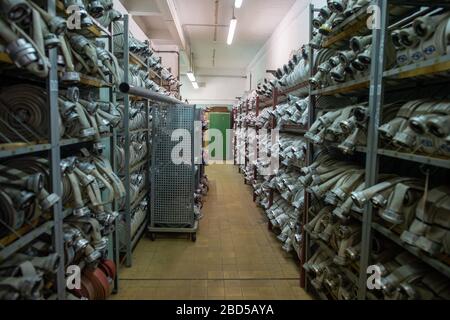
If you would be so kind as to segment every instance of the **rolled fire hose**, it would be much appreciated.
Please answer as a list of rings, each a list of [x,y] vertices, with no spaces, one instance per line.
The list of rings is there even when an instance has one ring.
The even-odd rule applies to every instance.
[[[450,190],[443,186],[424,193],[420,203],[416,211],[416,216],[408,231],[404,231],[401,237],[402,241],[414,246],[418,247],[432,255],[436,255],[442,251],[448,255],[450,251],[450,247],[449,243],[450,235],[448,231],[449,225],[447,217],[450,206]]]
[[[415,182],[415,179],[402,177],[396,177],[398,178],[389,179],[388,181],[382,182],[363,191],[359,192],[352,192],[351,197],[355,205],[360,208],[363,208],[368,201],[376,194],[386,189],[393,188],[396,184],[400,183]]]
[[[22,261],[18,266],[17,271],[9,277],[4,278],[0,278],[0,296],[6,295],[10,297],[14,297],[18,298],[34,300],[40,298],[42,294],[43,282],[42,276],[38,274],[33,264],[29,261]]]
[[[48,126],[49,116],[47,110],[47,98],[44,90],[36,86],[21,84],[8,87],[2,88],[0,95],[0,108],[2,111],[0,114],[0,127],[2,132],[2,136],[9,140],[3,142],[20,141],[38,141],[48,136]]]

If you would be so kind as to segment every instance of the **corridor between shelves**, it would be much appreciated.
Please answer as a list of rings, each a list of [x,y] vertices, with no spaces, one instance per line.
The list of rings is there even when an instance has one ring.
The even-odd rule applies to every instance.
[[[283,251],[274,233],[268,230],[265,215],[252,201],[251,187],[244,184],[236,166],[228,165],[216,165],[207,167],[207,173],[210,183],[210,189],[203,208],[204,217],[201,221],[196,243],[191,242],[185,235],[159,235],[154,243],[146,237],[140,241],[133,255],[133,267],[128,269],[123,266],[119,274],[121,287],[118,295],[112,295],[112,299],[240,299],[311,299],[299,285],[299,262],[292,255]]]

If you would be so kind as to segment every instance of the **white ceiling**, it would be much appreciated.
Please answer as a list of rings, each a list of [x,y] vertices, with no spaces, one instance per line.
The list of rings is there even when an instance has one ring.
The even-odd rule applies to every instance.
[[[232,8],[235,0],[218,0],[218,14],[217,41],[214,41],[215,8],[217,0],[122,0],[123,4],[129,11],[143,30],[155,44],[175,44],[182,47],[179,34],[181,32],[187,43],[186,47],[190,47],[194,55],[194,67],[213,75],[215,70],[233,70],[238,74],[242,74],[255,55],[268,39],[292,6],[296,0],[244,0],[241,9],[235,9],[235,15],[238,21],[234,43],[230,47],[226,43],[229,22],[232,17]],[[174,34],[174,20],[179,22],[178,36]],[[215,63],[213,66],[213,54],[215,48]],[[186,62],[183,68],[187,68]]]

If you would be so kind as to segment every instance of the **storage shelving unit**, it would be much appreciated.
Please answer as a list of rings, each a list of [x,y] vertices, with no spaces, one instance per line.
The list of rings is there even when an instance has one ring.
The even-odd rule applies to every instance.
[[[365,27],[369,16],[365,7],[339,25],[327,38],[323,45],[324,48],[339,48],[354,35],[361,33],[362,28],[373,35],[373,50],[370,76],[323,88],[316,89],[305,82],[281,92],[275,88],[272,98],[257,97],[257,112],[269,107],[275,108],[286,100],[287,95],[301,88],[308,88],[310,97],[309,122],[306,128],[286,125],[280,128],[280,132],[302,136],[316,120],[317,112],[322,110],[316,106],[316,100],[319,96],[352,95],[369,102],[368,146],[357,146],[355,151],[361,158],[365,166],[367,187],[377,184],[379,174],[378,169],[382,161],[406,161],[412,165],[425,165],[445,170],[450,168],[450,162],[448,158],[387,149],[381,146],[378,134],[384,97],[398,90],[415,88],[416,84],[414,80],[424,76],[441,75],[439,79],[428,79],[428,85],[443,82],[449,83],[450,56],[446,55],[412,64],[387,70],[384,67],[384,46],[389,30],[389,25],[407,24],[419,15],[419,6],[442,7],[449,7],[448,3],[425,1],[420,2],[372,0],[371,4],[381,8],[381,28],[370,31]],[[367,277],[367,267],[371,264],[372,238],[374,234],[381,236],[418,258],[433,269],[450,278],[450,266],[443,261],[430,256],[419,250],[401,241],[399,235],[374,219],[373,208],[370,202],[364,210],[352,206],[351,217],[362,224],[362,245],[359,263],[352,265],[351,271],[347,268],[341,268],[343,273],[358,289],[358,299],[363,300],[367,299],[372,300],[378,299],[374,292],[368,290],[366,285]],[[312,255],[312,249],[319,248],[332,257],[337,254],[321,240],[311,239],[307,231],[303,230],[304,241],[298,251],[302,266]],[[315,294],[321,299],[337,299],[329,294],[317,290],[311,285],[309,277],[302,268],[300,285],[308,291]],[[390,9],[396,5],[407,5],[412,7],[410,13],[403,16],[396,16],[390,21]],[[303,216],[302,227],[312,220],[309,211],[312,202],[311,195],[305,191],[305,208]],[[317,147],[309,141],[306,165],[313,164],[313,155]],[[338,144],[325,141],[322,148],[337,149]],[[310,25],[315,14],[320,11],[310,5]],[[309,57],[311,57],[310,65],[314,67],[314,49],[310,46]],[[241,108],[235,108],[236,118],[245,111]],[[274,189],[269,195],[269,206],[273,204]],[[310,77],[314,76],[316,70],[310,67]],[[254,179],[257,180],[257,168],[254,168]],[[274,119],[271,128],[277,127]],[[310,39],[314,38],[311,29]]]
[[[122,180],[126,189],[125,203],[122,213],[122,218],[125,225],[125,245],[119,249],[123,255],[121,261],[124,261],[126,267],[132,267],[132,252],[142,236],[149,221],[149,214],[150,206],[147,206],[147,216],[134,234],[132,234],[132,210],[136,208],[146,197],[150,203],[150,175],[151,159],[150,152],[151,140],[150,101],[139,97],[132,97],[126,94],[120,96],[123,102],[124,108],[123,130],[116,134],[124,139],[124,171],[122,175]],[[125,70],[123,82],[129,83],[129,71],[131,63],[136,64],[145,69],[148,74],[152,71],[149,67],[139,56],[129,51],[129,16],[125,14],[122,20],[124,33],[122,35],[124,44],[123,51],[119,53],[122,59],[123,70]],[[132,166],[130,161],[131,155],[131,140],[130,135],[140,132],[146,133],[146,140],[147,154],[142,160]],[[134,130],[130,130],[130,109],[132,100],[145,102],[146,108],[146,121],[147,127]],[[144,189],[134,202],[131,201],[130,175],[139,170],[145,170],[145,185]]]
[[[49,128],[48,137],[43,137],[48,141],[9,143],[0,146],[0,159],[13,157],[37,155],[50,159],[49,175],[50,179],[50,191],[62,198],[62,179],[60,165],[62,151],[67,149],[80,149],[84,143],[91,144],[95,142],[110,140],[110,144],[114,146],[114,132],[102,136],[100,140],[94,138],[86,139],[60,139],[58,95],[63,84],[59,82],[57,48],[48,50],[48,58],[51,66],[47,80],[40,80],[28,79],[45,85],[46,89],[49,119],[48,128]],[[19,230],[11,230],[10,234],[0,240],[0,261],[4,261],[13,254],[24,248],[43,234],[48,233],[52,234],[54,250],[59,256],[61,261],[56,274],[56,278],[54,282],[57,298],[61,300],[66,299],[66,281],[65,277],[63,225],[64,219],[72,215],[72,209],[64,208],[61,200],[51,208],[51,215],[48,220],[40,224],[33,220]],[[76,85],[82,90],[86,89],[95,90],[104,89],[103,93],[111,98],[113,94],[112,85],[101,80],[85,75],[80,74],[80,81]],[[89,28],[91,38],[102,38],[106,40],[110,49],[112,50],[112,32],[105,28],[93,18],[94,25]],[[65,10],[62,1],[47,0],[47,13],[54,15]],[[116,253],[117,237],[115,231],[112,236],[112,245],[113,249],[109,254],[118,266],[118,257]],[[13,63],[6,54],[1,54],[0,60],[5,63]],[[111,163],[114,163],[114,155],[111,151],[109,156]],[[114,291],[118,291],[118,283],[116,277]],[[23,73],[21,70],[16,76],[18,78],[23,77]]]
[[[383,50],[388,33],[389,15],[389,9],[392,4],[419,6],[411,2],[374,0],[371,4],[381,8],[381,29],[373,29],[373,46],[371,72],[370,78],[365,78],[310,91],[311,104],[310,109],[310,125],[314,122],[316,109],[314,102],[316,97],[321,95],[354,94],[367,96],[369,103],[370,122],[366,147],[357,147],[356,152],[362,153],[365,157],[366,171],[366,186],[374,186],[378,180],[378,169],[383,156],[395,159],[400,159],[419,164],[423,164],[449,169],[450,163],[448,159],[410,153],[400,152],[393,150],[381,149],[378,135],[378,131],[381,112],[384,101],[384,97],[389,91],[404,87],[405,83],[400,80],[413,79],[420,76],[450,71],[449,56],[444,56],[389,70],[385,70],[384,65],[385,52]],[[347,270],[343,270],[347,276],[358,288],[358,299],[376,299],[373,293],[366,288],[367,275],[366,271],[371,262],[371,242],[374,232],[379,233],[447,277],[450,277],[450,266],[402,242],[397,234],[375,221],[372,204],[369,202],[362,214],[354,211],[351,216],[362,223],[362,239],[361,256],[358,268],[358,275],[349,274]],[[360,23],[366,24],[367,16],[366,10],[362,9],[357,15],[351,17],[341,24],[325,42],[324,47],[336,46],[338,41],[348,40],[354,33]],[[306,252],[306,261],[310,254],[310,242],[317,242],[311,239],[306,232],[305,248]],[[306,224],[309,220],[308,213],[309,201],[305,210]],[[311,6],[309,11],[312,18],[316,10]],[[311,159],[314,146],[310,145],[309,160]],[[328,248],[324,249],[331,256],[335,253]],[[420,5],[440,6],[431,2]],[[307,280],[306,289],[311,292],[311,287]],[[323,249],[325,244],[319,242],[319,247]],[[414,80],[408,86],[415,86]]]
[[[35,142],[13,142],[0,145],[0,159],[15,157],[21,157],[34,154],[50,159],[50,169],[51,187],[49,191],[61,196],[62,192],[61,187],[62,181],[60,165],[62,154],[67,155],[99,142],[103,143],[106,148],[102,155],[109,159],[114,172],[119,172],[116,160],[115,146],[121,137],[125,140],[125,164],[123,177],[126,193],[125,205],[122,212],[125,222],[126,241],[124,247],[120,249],[119,224],[119,218],[115,222],[115,229],[110,238],[110,246],[109,255],[114,261],[118,268],[121,263],[120,254],[125,260],[126,267],[132,265],[132,251],[144,233],[149,222],[150,198],[151,134],[151,105],[150,100],[127,95],[122,96],[124,108],[123,130],[111,129],[110,133],[101,135],[100,139],[93,137],[84,139],[76,138],[60,138],[58,97],[60,92],[67,85],[58,82],[60,74],[56,49],[51,49],[48,54],[51,67],[47,81],[30,77],[22,71],[17,73],[17,78],[24,79],[46,86],[48,99],[49,129],[48,137]],[[32,221],[18,230],[11,230],[10,234],[0,239],[0,261],[3,261],[16,252],[24,248],[43,234],[52,232],[54,241],[54,250],[60,257],[64,257],[63,223],[65,219],[71,216],[73,212],[72,208],[66,207],[59,201],[52,209],[52,216],[47,216],[48,220]],[[160,72],[156,72],[150,68],[142,58],[129,51],[129,18],[126,14],[122,19],[124,26],[124,34],[113,35],[112,23],[107,29],[91,17],[94,24],[88,28],[87,37],[91,39],[100,39],[106,44],[105,48],[114,55],[121,55],[123,62],[121,67],[125,70],[123,81],[128,82],[128,72],[130,63],[136,64],[146,69],[152,79],[156,79],[160,85],[164,85]],[[88,90],[97,94],[103,102],[110,102],[115,103],[120,98],[111,75],[109,82],[84,74],[80,74],[80,81],[76,85],[82,92]],[[130,167],[130,134],[146,134],[145,143],[148,151],[146,157]],[[145,101],[146,127],[130,131],[130,112],[131,102]],[[130,175],[137,171],[145,172],[145,187],[132,203],[130,196]],[[141,225],[137,227],[135,233],[131,234],[131,212],[139,206],[147,197],[148,204],[146,208],[147,216]],[[66,299],[65,266],[62,262],[57,272],[55,283],[58,299]],[[63,1],[48,1],[47,10],[50,14],[65,14]],[[114,46],[114,36],[123,37],[124,47],[122,52],[116,52]],[[13,64],[7,54],[0,54],[0,63]],[[116,211],[120,210],[117,198],[110,205]],[[119,289],[118,276],[114,280],[114,293]],[[80,268],[84,268],[85,264],[80,264]]]

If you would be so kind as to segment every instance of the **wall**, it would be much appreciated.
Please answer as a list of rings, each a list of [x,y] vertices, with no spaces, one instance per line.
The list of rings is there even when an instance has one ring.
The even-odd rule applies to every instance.
[[[257,84],[267,76],[266,70],[274,70],[286,64],[290,58],[292,52],[298,49],[304,44],[309,43],[309,34],[310,30],[309,19],[309,6],[311,2],[318,7],[326,6],[326,0],[297,0],[291,9],[275,30],[269,39],[259,51],[253,60],[249,65],[247,69],[248,80],[246,83],[246,89],[251,90],[256,88]],[[252,76],[252,82],[250,88],[250,73]]]
[[[209,76],[207,77],[197,76],[197,80],[202,86],[197,90],[193,88],[192,84],[189,80],[186,75],[181,75],[181,80],[183,84],[181,88],[181,94],[184,99],[188,99],[190,104],[196,104],[212,106],[224,106],[233,105],[236,101],[236,97],[242,96],[246,81],[246,78],[231,77]]]

